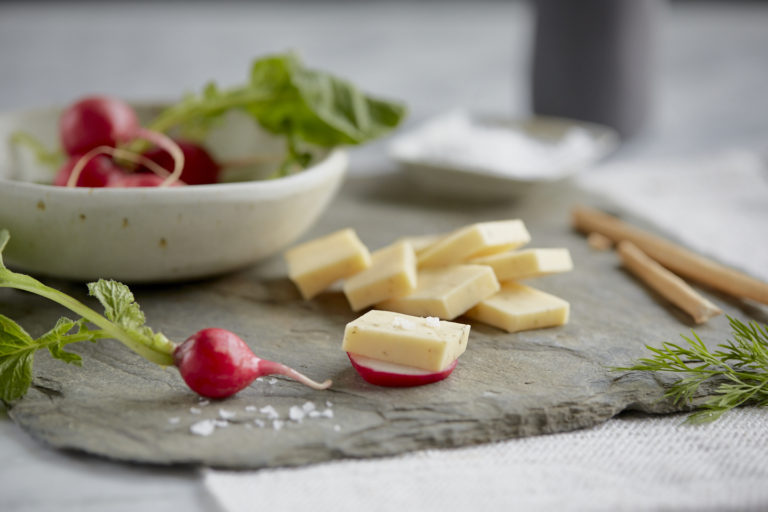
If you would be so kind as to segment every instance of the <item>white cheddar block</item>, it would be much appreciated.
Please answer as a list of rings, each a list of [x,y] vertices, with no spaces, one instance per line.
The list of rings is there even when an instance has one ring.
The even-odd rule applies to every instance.
[[[420,267],[434,267],[460,263],[474,257],[484,256],[517,248],[529,242],[530,236],[522,220],[505,220],[479,223],[464,227],[446,236],[418,255],[418,263]]]
[[[496,293],[499,289],[499,284],[491,268],[483,265],[452,265],[452,266],[424,269],[420,270],[417,276],[418,282],[415,290],[408,295],[399,298],[389,299],[377,305],[381,309],[417,316],[432,316],[450,320],[457,317],[482,300]]]
[[[372,253],[372,262],[370,267],[352,276],[345,281],[343,289],[352,309],[357,311],[387,299],[406,295],[415,289],[417,280],[416,257],[412,246],[406,242],[401,242],[386,247]]]
[[[386,311],[372,310],[346,325],[342,349],[347,352],[395,364],[414,367],[437,372],[446,368],[465,351],[471,326],[463,324],[439,320],[435,318],[422,318]]]
[[[466,313],[468,317],[510,332],[516,332],[526,330],[562,325],[567,323],[569,315],[569,303],[555,296],[521,284],[510,282],[503,284],[500,291],[491,297],[482,301]]]
[[[371,256],[367,248],[359,239],[353,229],[344,229],[326,236],[301,244],[287,251],[284,256],[287,264],[289,277],[298,287],[302,295],[306,299],[312,298],[336,281],[351,276],[371,265]]]
[[[569,250],[562,248],[548,248],[546,249],[528,249],[503,253],[471,259],[471,263],[491,266],[499,282],[544,276],[572,270],[573,265]]]

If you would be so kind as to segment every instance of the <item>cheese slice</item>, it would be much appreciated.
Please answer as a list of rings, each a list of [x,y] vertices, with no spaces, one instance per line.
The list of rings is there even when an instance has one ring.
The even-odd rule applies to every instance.
[[[496,275],[497,279],[501,282],[520,279],[538,277],[550,274],[569,271],[574,267],[568,249],[560,248],[548,248],[546,249],[528,249],[503,253],[471,259],[471,263],[487,265],[491,267]]]
[[[368,267],[371,263],[371,256],[367,248],[358,238],[354,230],[347,228],[317,239],[306,242],[287,251],[284,256],[287,264],[289,277],[298,287],[304,299],[310,299],[338,280],[352,275]]]
[[[468,317],[510,332],[516,332],[526,330],[562,325],[567,323],[569,315],[569,303],[555,296],[533,288],[513,282],[503,284],[500,291],[491,297],[482,301],[466,313]]]
[[[346,280],[343,289],[352,309],[356,311],[390,298],[403,296],[415,290],[417,280],[416,257],[412,246],[406,242],[399,242],[381,249],[372,253],[372,262],[371,266]]]
[[[420,267],[434,267],[460,263],[474,257],[478,257],[514,249],[523,245],[530,241],[530,236],[522,220],[506,220],[477,223],[460,229],[446,236],[419,254],[418,263]]]
[[[346,325],[342,346],[344,351],[378,360],[437,372],[445,369],[465,351],[468,341],[470,325],[444,321],[433,318],[422,318],[386,311],[372,310]]]
[[[427,269],[421,269],[418,274],[418,284],[414,291],[403,297],[390,299],[378,304],[378,308],[416,316],[432,316],[450,320],[457,317],[482,300],[496,293],[499,289],[499,284],[491,268],[483,265],[453,265],[451,266]]]

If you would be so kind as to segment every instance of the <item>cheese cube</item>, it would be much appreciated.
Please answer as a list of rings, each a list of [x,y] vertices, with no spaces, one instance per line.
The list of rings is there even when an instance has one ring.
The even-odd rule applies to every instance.
[[[367,268],[371,263],[371,257],[368,250],[359,239],[354,230],[347,228],[294,247],[285,253],[289,277],[298,287],[304,299],[310,299],[339,279],[347,277]]]
[[[470,263],[488,265],[493,269],[499,282],[536,277],[555,273],[569,271],[574,267],[568,249],[560,248],[552,248],[550,249],[529,249],[498,254],[472,259]]]
[[[530,241],[530,236],[521,220],[505,220],[479,223],[464,227],[448,235],[425,250],[418,258],[419,267],[434,267],[460,263],[474,257],[478,257],[514,249],[523,245]]]
[[[417,277],[418,281],[416,289],[407,296],[387,300],[377,305],[381,309],[417,316],[432,316],[450,320],[462,314],[480,301],[492,295],[499,290],[499,283],[490,267],[482,265],[455,265],[451,266],[420,270]]]
[[[414,290],[417,282],[416,257],[412,246],[404,241],[386,247],[372,253],[372,262],[371,266],[346,280],[343,289],[352,309],[356,311],[390,298],[406,295]]]
[[[443,234],[428,234],[426,235],[419,235],[402,237],[397,240],[396,243],[401,242],[407,242],[412,246],[417,256],[446,236]]]
[[[567,323],[569,315],[569,303],[555,296],[533,288],[513,282],[502,284],[501,290],[491,297],[482,301],[466,313],[468,317],[510,332],[534,329],[562,325]]]
[[[346,325],[342,347],[344,351],[382,361],[419,368],[430,371],[442,371],[461,355],[466,349],[470,329],[468,325],[428,318],[415,317],[387,311],[372,310]]]

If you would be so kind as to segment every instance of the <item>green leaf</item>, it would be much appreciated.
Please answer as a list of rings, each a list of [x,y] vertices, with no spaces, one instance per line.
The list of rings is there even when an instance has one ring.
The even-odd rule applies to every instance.
[[[82,363],[82,358],[77,354],[63,350],[68,340],[68,334],[74,327],[78,326],[78,334],[82,335],[88,332],[85,326],[85,320],[74,321],[64,317],[59,319],[54,327],[37,340],[37,344],[46,346],[53,357],[70,364],[74,364],[80,366]],[[93,337],[86,336],[92,341]]]
[[[7,244],[10,239],[10,235],[8,229],[2,228],[4,229],[0,229],[0,270],[6,269],[3,261],[2,254]]]
[[[33,355],[36,349],[34,340],[22,327],[8,317],[0,314],[0,400],[7,402],[13,401],[24,395],[32,382],[32,373]]]
[[[123,334],[138,344],[156,352],[161,359],[154,361],[160,364],[171,364],[173,360],[171,355],[175,345],[161,333],[154,333],[151,328],[145,325],[145,316],[136,302],[134,296],[129,287],[122,283],[111,280],[100,279],[96,282],[88,283],[89,294],[99,300],[105,310],[105,317],[122,329]]]
[[[106,318],[124,328],[130,330],[140,329],[145,324],[145,317],[139,306],[135,301],[134,295],[127,286],[117,281],[100,279],[96,282],[88,283],[89,294],[97,299],[101,303],[105,310],[105,314]]]
[[[9,140],[10,144],[26,147],[34,156],[37,162],[53,169],[58,168],[65,160],[65,156],[61,150],[50,150],[38,139],[30,133],[21,131],[16,131],[11,134]]]
[[[269,55],[253,62],[249,82],[244,86],[223,90],[212,83],[208,84],[199,95],[187,95],[180,102],[161,113],[148,127],[161,132],[178,127],[183,134],[199,139],[227,112],[234,109],[246,112],[267,131],[286,138],[286,158],[281,167],[283,171],[295,165],[303,167],[310,163],[312,153],[308,146],[325,148],[361,144],[382,136],[397,126],[407,113],[404,105],[367,95],[350,82],[325,72],[306,68],[294,53]]]

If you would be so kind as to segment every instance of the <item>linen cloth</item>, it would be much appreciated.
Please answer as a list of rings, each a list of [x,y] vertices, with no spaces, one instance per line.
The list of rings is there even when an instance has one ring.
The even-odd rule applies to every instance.
[[[701,426],[682,425],[685,415],[649,416],[636,414],[622,415],[592,429],[451,450],[431,450],[376,460],[339,461],[301,468],[239,472],[203,470],[206,487],[225,510],[235,512],[271,507],[283,512],[314,510],[352,511],[551,510],[768,510],[768,409],[744,408],[730,412],[717,422]],[[584,174],[578,180],[581,186],[604,193],[628,210],[647,218],[692,248],[768,281],[768,177],[764,160],[751,153],[736,151],[681,161],[653,161],[611,164]]]

